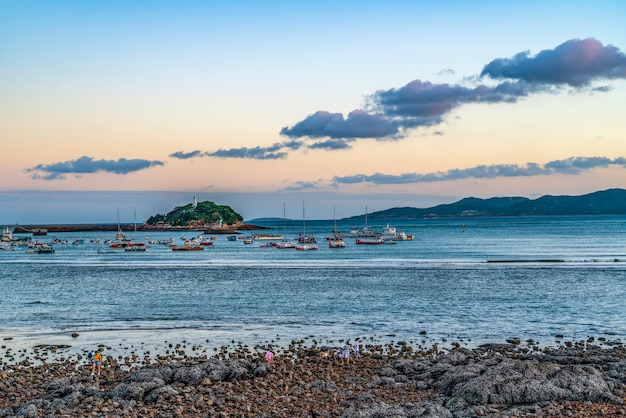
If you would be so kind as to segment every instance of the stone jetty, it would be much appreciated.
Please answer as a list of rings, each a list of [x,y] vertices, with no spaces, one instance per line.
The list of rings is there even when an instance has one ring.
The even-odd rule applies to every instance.
[[[502,344],[489,344],[470,349],[455,345],[451,348],[414,348],[401,342],[391,345],[365,345],[359,357],[343,363],[317,345],[306,346],[302,340],[293,342],[283,350],[268,346],[225,348],[211,356],[186,357],[182,351],[151,357],[145,352],[143,360],[106,356],[101,376],[92,376],[90,366],[82,356],[52,359],[40,351],[38,355],[39,365],[35,366],[28,359],[0,362],[0,417],[376,417],[443,417],[458,418],[481,417],[546,417],[550,416],[611,417],[625,416],[626,350],[620,343],[601,347],[591,338],[585,341],[571,342],[552,348],[540,348],[531,341],[523,344],[514,339]],[[277,353],[270,363],[264,359],[268,349]]]

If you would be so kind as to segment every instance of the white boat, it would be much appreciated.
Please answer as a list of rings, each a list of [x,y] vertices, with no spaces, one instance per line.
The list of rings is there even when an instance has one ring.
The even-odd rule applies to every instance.
[[[351,229],[348,235],[349,237],[360,238],[364,237],[368,238],[379,237],[380,233],[373,231],[368,225],[368,211],[366,205],[365,218],[365,225],[361,230],[357,227],[351,228]]]
[[[253,234],[252,236],[254,240],[258,240],[259,241],[263,240],[272,241],[284,239],[282,234],[266,234],[260,233],[262,234]]]
[[[333,235],[329,238],[328,239],[328,244],[329,248],[345,248],[346,244],[337,228],[335,209],[335,207],[333,207],[334,215],[334,228]]]
[[[9,242],[13,241],[13,234],[9,227],[5,227],[2,234],[1,241],[4,242]]]
[[[305,212],[304,201],[303,204],[303,232],[298,234],[298,242],[294,245],[295,250],[303,251],[314,250],[318,250],[319,248],[315,241],[314,234],[307,235],[306,231],[305,216]]]
[[[317,244],[315,243],[310,243],[302,242],[304,243],[299,243],[295,244],[295,250],[305,251],[312,250],[318,250],[319,248]]]
[[[383,240],[388,241],[404,241],[413,239],[412,235],[408,235],[403,231],[398,231],[396,227],[393,227],[388,224],[383,230],[383,232],[380,236]]]
[[[296,243],[292,241],[288,240],[284,238],[286,231],[286,218],[285,203],[283,202],[283,239],[275,244],[275,248],[280,249],[294,249],[296,245]]]

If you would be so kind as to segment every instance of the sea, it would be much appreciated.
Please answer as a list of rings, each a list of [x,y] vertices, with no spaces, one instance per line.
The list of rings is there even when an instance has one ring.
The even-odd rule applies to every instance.
[[[201,233],[196,231],[127,232],[127,236],[147,244],[144,253],[113,250],[103,242],[114,239],[114,232],[88,232],[58,233],[31,238],[53,243],[54,253],[32,253],[22,246],[0,252],[0,338],[4,348],[25,349],[43,345],[63,345],[78,352],[104,345],[112,352],[144,351],[165,352],[180,343],[211,353],[224,347],[269,345],[282,348],[300,339],[306,345],[330,345],[358,337],[366,344],[410,344],[416,347],[461,345],[470,348],[486,343],[501,343],[510,338],[542,346],[557,346],[566,341],[594,340],[611,344],[626,341],[626,216],[556,216],[548,217],[519,217],[395,220],[389,224],[414,237],[391,245],[356,245],[354,238],[346,238],[346,248],[330,249],[325,241],[335,227],[333,221],[261,220],[254,223],[271,229],[254,232],[278,234],[293,240],[301,233],[314,234],[320,249],[314,252],[261,246],[267,240],[245,245],[241,239],[230,241],[226,235],[214,235],[213,244],[202,251],[172,251],[169,246],[152,242],[172,238],[176,245]],[[337,221],[337,229],[345,232],[360,225],[353,221]],[[381,232],[388,222],[370,220],[368,227]],[[239,239],[252,231],[242,231]]]

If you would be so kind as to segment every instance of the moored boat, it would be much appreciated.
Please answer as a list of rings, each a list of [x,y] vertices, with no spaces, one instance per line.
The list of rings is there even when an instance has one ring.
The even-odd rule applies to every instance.
[[[331,237],[327,238],[329,248],[345,248],[346,246],[345,242],[342,237],[341,233],[337,230],[336,216],[335,212],[335,208],[333,206],[334,214],[334,229],[333,234]]]
[[[396,227],[393,227],[388,224],[383,230],[383,233],[381,234],[381,238],[386,241],[404,241],[413,239],[413,235],[408,235],[403,231],[398,231]]]
[[[383,244],[384,242],[382,238],[378,237],[374,238],[357,238],[355,242],[356,244],[361,245],[374,245]]]
[[[170,248],[174,251],[200,251],[204,250],[204,247],[200,245],[195,244],[191,244],[185,243],[185,245],[181,246],[172,245]]]

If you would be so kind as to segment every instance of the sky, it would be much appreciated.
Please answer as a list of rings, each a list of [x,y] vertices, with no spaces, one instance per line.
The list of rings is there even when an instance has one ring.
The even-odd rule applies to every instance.
[[[232,207],[246,219],[286,216],[292,218],[320,219],[342,218],[394,207],[429,207],[467,197],[577,195],[626,186],[626,3],[622,1],[340,1],[132,1],[0,0],[0,224],[110,223],[139,221],[198,199]]]

